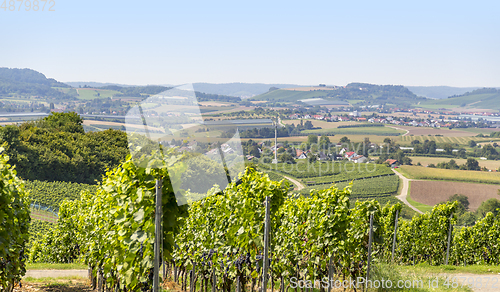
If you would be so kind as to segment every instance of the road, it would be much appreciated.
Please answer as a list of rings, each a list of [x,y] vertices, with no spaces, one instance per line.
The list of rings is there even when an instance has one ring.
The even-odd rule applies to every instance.
[[[424,213],[413,206],[407,201],[407,197],[409,188],[409,181],[411,181],[398,172],[393,169],[391,170],[402,179],[403,183],[401,194],[395,197],[397,198],[403,202],[405,204],[415,211],[420,214],[422,214]]]
[[[393,126],[387,126],[387,127],[399,130],[406,131],[406,133],[401,136],[406,136],[408,135],[410,131],[405,129],[400,128]]]
[[[302,190],[304,187],[304,185],[298,181],[289,177],[285,176],[282,176],[287,179],[293,183],[297,186],[296,190]]]

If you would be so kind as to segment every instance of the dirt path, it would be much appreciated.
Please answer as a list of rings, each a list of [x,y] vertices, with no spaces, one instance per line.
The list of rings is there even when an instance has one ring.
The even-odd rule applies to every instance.
[[[25,277],[40,278],[51,277],[55,278],[56,277],[65,277],[72,276],[87,277],[88,275],[88,270],[27,270],[26,273]]]
[[[405,129],[400,128],[393,126],[385,126],[391,128],[398,130],[406,131],[406,133],[401,136],[406,136],[408,135],[410,131]]]
[[[398,172],[393,169],[392,170],[398,177],[402,179],[403,183],[401,194],[395,197],[397,198],[403,202],[405,204],[415,211],[420,214],[423,214],[423,212],[413,206],[407,201],[407,197],[409,188],[409,181],[411,181]]]
[[[304,185],[298,181],[289,177],[283,175],[283,177],[289,180],[297,186],[296,190],[302,190],[304,187]]]

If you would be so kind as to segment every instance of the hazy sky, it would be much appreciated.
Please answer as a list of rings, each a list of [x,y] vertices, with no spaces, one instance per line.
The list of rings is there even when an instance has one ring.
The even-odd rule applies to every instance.
[[[246,82],[344,85],[351,82],[364,82],[380,84],[472,86],[500,86],[500,1],[252,1],[101,1],[53,0],[55,12],[41,11],[17,11],[20,2],[16,1],[15,11],[0,9],[0,67],[32,68],[60,81],[91,81],[133,84],[177,84],[191,82]]]

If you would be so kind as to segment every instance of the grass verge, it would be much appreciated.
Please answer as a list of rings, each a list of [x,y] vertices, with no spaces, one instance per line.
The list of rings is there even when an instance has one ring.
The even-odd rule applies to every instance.
[[[63,263],[28,263],[26,267],[27,270],[70,270],[75,269],[80,270],[84,270],[88,269],[88,266],[84,264],[78,263],[67,263],[69,264]]]

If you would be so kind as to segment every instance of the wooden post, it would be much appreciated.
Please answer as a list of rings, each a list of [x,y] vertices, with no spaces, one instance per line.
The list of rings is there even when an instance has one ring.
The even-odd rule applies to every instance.
[[[331,286],[333,274],[332,271],[333,267],[333,255],[332,255],[329,260],[328,269],[328,285],[327,292],[330,292],[331,290]]]
[[[190,289],[191,292],[195,291],[195,272],[196,264],[197,263],[193,262],[191,274],[191,278]]]
[[[397,236],[398,220],[399,210],[396,211],[395,222],[395,226],[393,239],[392,252],[392,260],[390,261],[394,262],[394,257],[396,241]]]
[[[452,220],[453,214],[450,215],[449,229],[448,234],[447,249],[445,263],[445,265],[448,265],[449,255],[449,251],[451,243],[451,239],[452,225]]]
[[[264,247],[263,264],[262,285],[262,292],[266,292],[267,288],[267,275],[269,267],[269,240],[270,218],[270,201],[269,196],[266,196],[265,203],[265,220],[264,241]]]
[[[161,239],[162,235],[161,228],[161,221],[162,189],[162,180],[157,178],[156,183],[156,199],[155,222],[155,230],[154,253],[154,263],[153,286],[153,292],[159,292],[159,271],[160,251]]]
[[[216,280],[215,269],[212,269],[212,292],[216,292]]]
[[[371,247],[372,243],[373,223],[373,215],[370,215],[370,225],[369,236],[368,251],[367,270],[366,278],[365,283],[368,283],[369,277],[370,268],[371,258]]]

